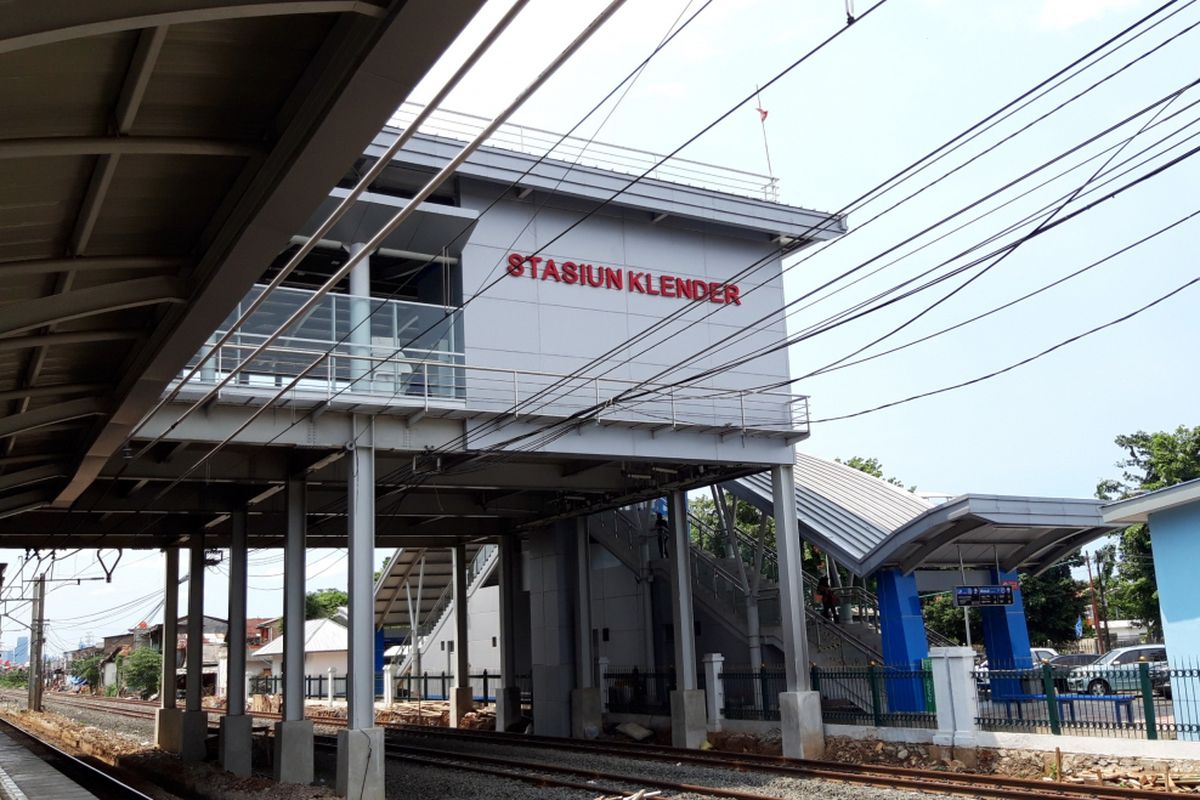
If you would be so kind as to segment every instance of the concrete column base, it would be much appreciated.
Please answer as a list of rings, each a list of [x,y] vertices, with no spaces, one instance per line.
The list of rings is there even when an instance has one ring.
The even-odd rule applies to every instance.
[[[373,727],[369,728],[339,731],[337,735],[337,761],[335,791],[340,797],[351,797],[355,800],[385,800],[385,749],[383,728]]]
[[[240,777],[249,777],[252,769],[252,718],[248,715],[225,715],[220,718],[219,743],[218,751],[220,763],[225,770]]]
[[[277,721],[274,730],[274,777],[277,782],[309,785],[314,781],[314,723],[310,720]]]
[[[158,748],[168,753],[180,754],[182,746],[182,740],[183,712],[177,708],[157,708],[156,712],[155,725],[155,743]]]
[[[521,696],[520,687],[510,686],[501,688],[496,695],[495,707],[496,732],[507,732],[522,719]]]
[[[676,747],[698,750],[707,738],[707,725],[706,696],[704,690],[683,690],[670,692],[672,745]]]
[[[819,759],[824,757],[825,745],[820,694],[814,690],[803,692],[784,692],[780,694],[781,729],[782,735],[782,752],[785,757],[801,759]]]
[[[977,744],[974,734],[970,732],[952,732],[940,731],[934,734],[930,752],[931,756],[938,759],[953,759],[962,762],[967,768],[972,769],[976,768],[978,764],[978,755]]]
[[[584,688],[572,690],[571,695],[571,737],[579,739],[594,739],[602,732],[602,700],[600,688]]]
[[[537,699],[533,707],[533,734],[540,736],[549,736],[570,737],[570,692],[574,686],[573,668],[568,665],[549,665],[533,664],[532,669],[533,696]]]
[[[183,761],[203,762],[207,757],[208,715],[207,711],[184,711],[182,715],[181,742],[179,753]]]
[[[450,690],[450,704],[449,727],[458,728],[463,716],[474,709],[473,690],[469,686],[465,687],[455,687]]]

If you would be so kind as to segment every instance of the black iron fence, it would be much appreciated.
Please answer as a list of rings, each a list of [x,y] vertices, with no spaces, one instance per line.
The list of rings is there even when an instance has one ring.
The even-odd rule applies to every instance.
[[[726,719],[780,721],[779,695],[786,690],[786,674],[784,670],[725,669],[718,675],[722,683],[724,700],[722,714]]]
[[[636,667],[628,668],[617,668],[609,667],[604,675],[602,688],[608,712],[655,715],[670,715],[670,693],[676,689],[676,672],[670,668],[660,668],[654,671],[643,671]],[[705,679],[702,672],[697,675],[697,688],[704,689]]]
[[[983,730],[1120,737],[1155,740],[1166,739],[1200,741],[1200,667],[1142,661],[1131,663],[1094,664],[1076,667],[1062,667],[1046,664],[1031,667],[981,668],[973,673],[978,700],[978,723]]]
[[[283,676],[277,676],[260,675],[250,677],[250,694],[283,694]],[[307,675],[304,679],[304,695],[306,699],[324,699],[328,698],[329,678],[325,675]],[[335,676],[333,686],[335,698],[344,698],[346,694],[346,676]]]
[[[811,668],[812,688],[821,695],[823,721],[830,724],[847,724],[891,727],[936,728],[936,709],[931,669],[926,665],[919,667],[869,665],[865,667]]]

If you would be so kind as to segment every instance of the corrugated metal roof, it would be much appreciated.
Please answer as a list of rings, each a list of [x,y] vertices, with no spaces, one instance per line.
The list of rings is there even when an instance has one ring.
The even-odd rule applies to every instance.
[[[347,628],[331,619],[306,620],[305,627],[305,644],[304,649],[305,653],[346,651],[348,646],[348,633]],[[252,658],[270,657],[282,654],[286,633],[251,654]]]
[[[960,496],[940,505],[847,466],[798,453],[795,472],[795,499],[801,536],[832,555],[839,562],[861,577],[886,567],[897,567],[906,572],[919,568],[956,568],[960,563],[971,566],[998,566],[1003,570],[1042,571],[1115,526],[1103,522],[1096,500],[972,494]],[[774,513],[771,473],[760,473],[725,484],[728,489],[766,513]]]

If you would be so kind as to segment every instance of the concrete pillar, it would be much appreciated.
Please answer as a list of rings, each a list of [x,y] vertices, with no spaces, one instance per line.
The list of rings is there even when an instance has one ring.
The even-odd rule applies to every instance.
[[[655,650],[654,591],[654,572],[651,565],[652,553],[657,548],[656,535],[651,531],[645,531],[642,538],[641,551],[642,572],[640,578],[643,637],[644,660],[643,665],[647,672],[655,672],[658,665]]]
[[[499,631],[501,687],[496,696],[496,731],[506,732],[519,721],[522,715],[520,689],[516,681],[518,668],[517,651],[518,632],[516,596],[520,589],[520,542],[513,536],[505,536],[499,540]]]
[[[933,738],[933,745],[943,749],[942,757],[957,759],[973,767],[976,763],[978,700],[973,674],[974,650],[968,647],[934,647],[930,651],[933,688],[936,700],[937,730]]]
[[[353,416],[351,429],[354,436],[351,454],[351,471],[348,488],[348,514],[349,536],[348,572],[349,618],[347,698],[348,717],[346,730],[339,732],[335,789],[338,795],[348,797],[353,789],[355,800],[384,800],[384,731],[374,723],[374,632],[373,565],[375,537],[375,492],[373,422],[369,417]]]
[[[573,602],[575,595],[573,584],[576,578],[574,566],[575,550],[574,522],[567,521],[539,529],[530,535],[527,543],[530,616],[532,690],[535,701],[533,708],[533,733],[539,735],[567,737],[571,735],[571,692],[575,687],[575,643]]]
[[[190,561],[188,589],[186,672],[186,709],[183,719],[180,754],[185,761],[203,761],[206,756],[206,744],[208,729],[208,717],[202,706],[203,629],[204,615],[204,578],[205,560],[204,533],[192,534],[190,545]]]
[[[286,533],[284,551],[284,588],[283,695],[282,720],[275,724],[274,776],[277,781],[308,785],[314,781],[314,730],[312,721],[304,719],[305,678],[304,646],[306,574],[306,481],[302,475],[289,477],[286,484]]]
[[[697,660],[695,646],[690,542],[685,493],[677,490],[669,496],[669,522],[672,534],[671,560],[672,608],[674,638],[676,690],[671,692],[672,744],[677,747],[699,748],[707,737],[706,701],[704,691],[697,688]]]
[[[370,362],[366,359],[371,353],[371,322],[370,317],[371,307],[370,294],[371,274],[370,257],[368,256],[352,269],[349,276],[349,321],[351,352],[357,357],[350,361],[349,373],[352,380],[365,376],[369,371]],[[353,243],[348,248],[351,258],[362,251],[365,246],[361,243]],[[366,391],[370,388],[361,381],[351,390]]]
[[[718,733],[721,729],[721,721],[723,717],[724,695],[724,689],[721,674],[723,670],[724,655],[717,653],[709,653],[702,656],[702,662],[705,678],[708,731]]]
[[[473,709],[473,695],[470,684],[469,667],[469,646],[468,613],[469,609],[467,575],[468,566],[465,545],[457,544],[452,549],[452,575],[453,605],[455,626],[454,653],[454,685],[450,699],[450,726],[457,728],[464,715]]]
[[[779,591],[787,691],[780,694],[781,725],[783,756],[795,758],[821,758],[824,753],[824,737],[819,694],[811,690],[806,625],[801,542],[796,514],[794,468],[791,464],[775,466],[772,470],[773,504],[776,527],[776,544],[779,569]]]
[[[246,661],[247,543],[245,510],[237,510],[231,516],[231,534],[230,555],[226,675],[227,697],[226,713],[220,720],[219,754],[221,763],[225,770],[241,777],[248,777],[251,773],[252,718],[246,714],[245,665]]]
[[[162,664],[160,680],[160,707],[156,712],[155,741],[158,748],[170,753],[180,754],[182,742],[182,713],[177,707],[176,699],[178,598],[179,576],[179,548],[164,548],[165,571],[162,640]]]
[[[395,687],[397,667],[393,664],[389,663],[383,668],[383,701],[386,707],[392,707],[395,702]]]
[[[610,661],[606,656],[597,657],[597,681],[601,696],[601,710],[607,713],[609,704],[609,695],[607,677],[609,671]]]
[[[572,737],[593,739],[602,731],[602,700],[600,691],[594,679],[593,662],[590,569],[590,548],[586,517],[580,516],[575,521],[576,556],[575,561],[575,596],[574,600],[576,645],[575,655],[576,687],[572,692]]]

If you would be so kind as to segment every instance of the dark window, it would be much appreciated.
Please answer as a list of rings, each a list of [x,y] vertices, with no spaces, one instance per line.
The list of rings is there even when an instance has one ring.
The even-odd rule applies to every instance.
[[[609,629],[606,627],[602,629],[602,640],[607,643],[610,639]]]
[[[491,636],[492,645],[493,647],[497,647],[498,642],[497,637],[493,636],[492,638]]]

